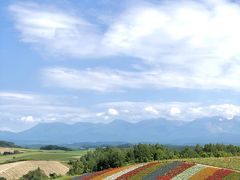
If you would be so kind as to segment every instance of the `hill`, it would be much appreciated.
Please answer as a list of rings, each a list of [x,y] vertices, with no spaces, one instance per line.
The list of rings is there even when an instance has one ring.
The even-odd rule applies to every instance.
[[[83,122],[70,125],[62,123],[47,123],[39,124],[32,128],[19,133],[0,132],[0,139],[3,139],[15,142],[19,144],[65,144],[65,142],[71,143],[88,142],[116,142],[135,143],[142,142],[180,145],[193,144],[217,143],[240,144],[239,138],[240,134],[240,119],[239,117],[229,120],[218,117],[198,119],[189,122],[179,121],[173,121],[162,119],[147,120],[136,123],[130,123],[119,119],[107,124],[99,123],[83,123]]]
[[[19,162],[11,163],[0,165],[0,177],[4,177],[9,180],[18,179],[29,172],[30,171],[37,169],[39,167],[44,171],[46,175],[49,175],[51,173],[55,173],[59,175],[64,175],[68,172],[69,168],[61,163],[56,161],[23,161]]]
[[[184,180],[182,179],[199,180],[223,179],[225,180],[240,179],[240,172],[229,169],[222,168],[205,165],[201,164],[185,162],[181,161],[162,161],[160,162],[154,162],[138,164],[118,168],[114,168],[96,172],[81,176],[80,176],[75,179],[95,180],[99,180],[103,179],[108,180],[114,180],[112,179],[120,180],[124,179],[133,180],[137,180],[141,179],[146,180],[154,180],[158,179],[165,180]]]
[[[18,148],[19,146],[16,145],[12,142],[4,141],[0,141],[0,147],[14,148]]]

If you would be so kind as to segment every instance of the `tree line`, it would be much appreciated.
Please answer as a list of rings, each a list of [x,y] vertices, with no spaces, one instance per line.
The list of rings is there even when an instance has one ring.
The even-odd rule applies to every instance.
[[[94,151],[90,151],[79,159],[70,161],[69,163],[71,166],[69,173],[70,175],[79,174],[102,170],[110,168],[120,167],[128,164],[145,162],[163,160],[172,159],[187,158],[210,157],[217,157],[236,156],[240,156],[240,148],[239,146],[219,144],[207,144],[203,146],[199,145],[192,147],[186,147],[181,150],[177,149],[172,149],[160,144],[138,144],[131,147],[126,148],[108,147],[102,148],[98,148]]]

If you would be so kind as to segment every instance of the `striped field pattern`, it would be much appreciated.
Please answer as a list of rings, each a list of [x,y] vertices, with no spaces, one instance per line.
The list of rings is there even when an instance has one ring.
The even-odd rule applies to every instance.
[[[106,170],[93,173],[81,176],[76,180],[134,180],[171,180],[169,179],[176,180],[240,180],[240,173],[232,170],[215,167],[204,165],[184,162],[178,161],[171,162],[154,162],[138,164],[117,168],[108,169]]]

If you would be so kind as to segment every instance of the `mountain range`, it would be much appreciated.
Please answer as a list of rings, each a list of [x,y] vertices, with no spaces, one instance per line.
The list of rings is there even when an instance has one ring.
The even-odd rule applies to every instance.
[[[178,121],[162,119],[158,119],[146,120],[135,123],[132,123],[121,120],[115,120],[108,124],[100,123],[93,123],[81,122],[73,124],[55,123],[45,123],[39,124],[27,130],[17,133],[4,131],[0,131],[0,139],[14,142],[18,144],[68,144],[84,142],[115,142],[138,143],[142,142],[168,144],[179,145],[194,144],[198,143],[200,144],[209,143],[240,144],[240,118],[236,117],[230,120],[219,117],[207,118],[197,119],[193,121]]]

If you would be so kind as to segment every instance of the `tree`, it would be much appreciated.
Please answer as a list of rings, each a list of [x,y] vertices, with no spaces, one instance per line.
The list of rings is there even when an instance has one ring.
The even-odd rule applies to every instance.
[[[40,147],[41,150],[61,150],[68,151],[72,151],[72,149],[66,147],[55,145],[48,145]]]
[[[33,171],[30,171],[25,175],[20,178],[20,180],[47,180],[49,179],[44,172],[44,171],[39,168]]]
[[[84,168],[83,163],[79,160],[75,161],[71,161],[68,163],[72,166],[71,167],[68,173],[68,174],[72,175],[81,174],[84,172]]]
[[[184,151],[182,151],[180,156],[183,158],[192,158],[200,156],[192,149],[193,148],[187,147],[182,150]]]
[[[137,144],[139,145],[135,145],[133,148],[136,163],[137,162],[147,162],[153,160],[153,157],[150,155],[152,155],[150,150],[148,146],[149,145],[143,144]]]
[[[203,151],[202,145],[201,147],[199,144],[197,144],[194,149],[196,153],[201,154]]]

